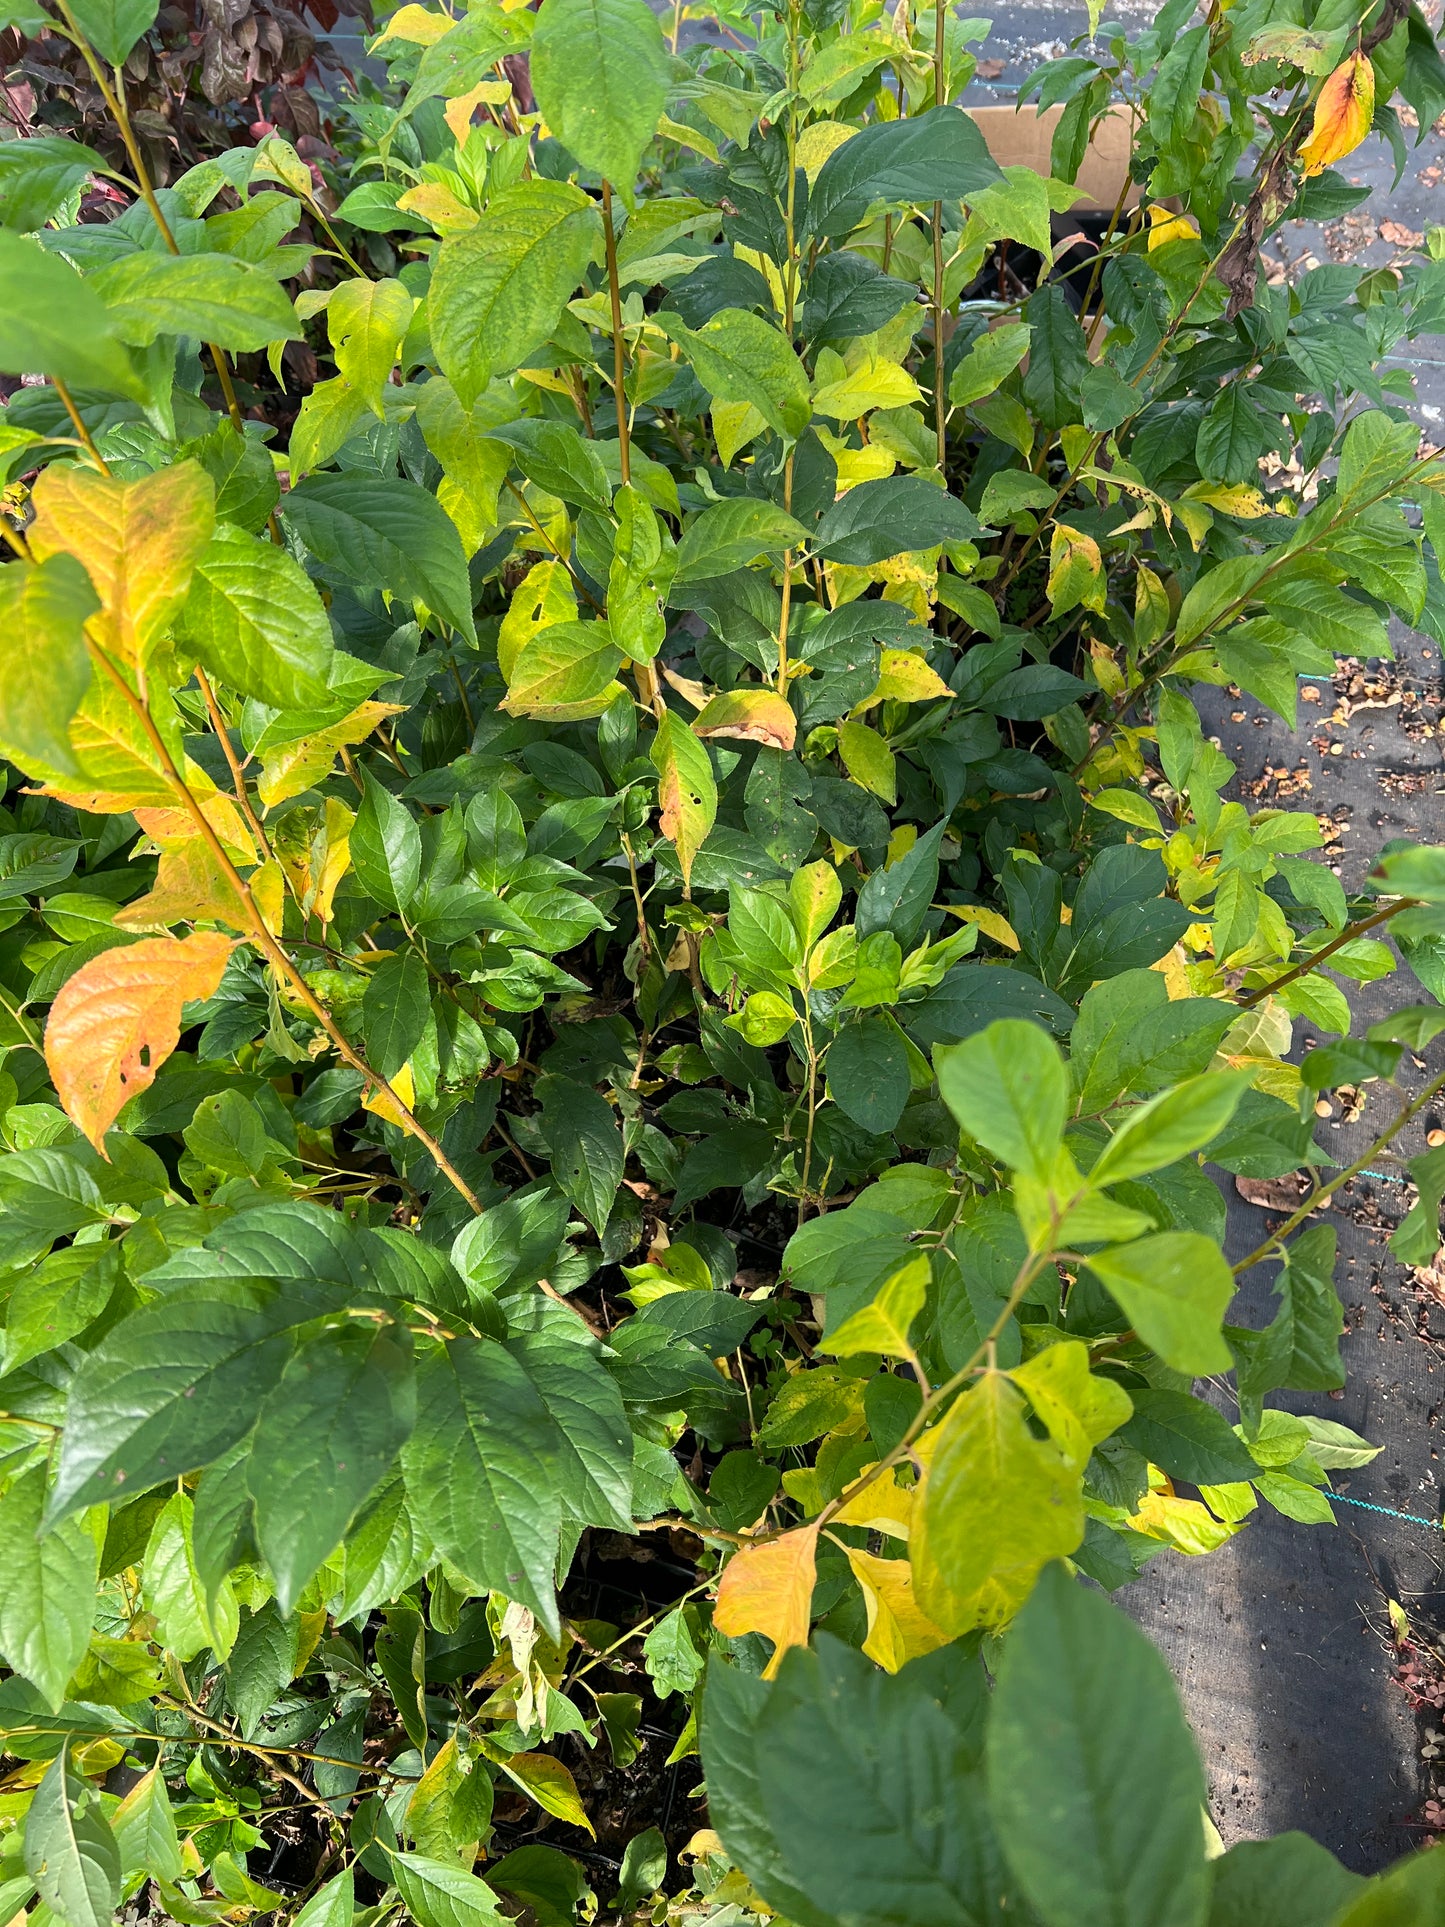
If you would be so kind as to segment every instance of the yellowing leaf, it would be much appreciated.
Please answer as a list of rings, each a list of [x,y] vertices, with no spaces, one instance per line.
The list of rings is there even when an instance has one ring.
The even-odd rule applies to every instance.
[[[1081,1472],[1097,1443],[1128,1422],[1134,1407],[1125,1389],[1108,1379],[1090,1374],[1088,1348],[1079,1341],[1069,1340],[1049,1346],[1010,1373],[1014,1383],[1024,1389],[1035,1412],[1068,1463]]]
[[[1054,527],[1051,542],[1047,596],[1054,615],[1060,615],[1080,605],[1098,611],[1104,609],[1106,588],[1104,569],[1098,545],[1093,538],[1060,522]]]
[[[1185,1556],[1200,1556],[1215,1550],[1242,1528],[1244,1522],[1220,1521],[1199,1501],[1181,1499],[1168,1490],[1151,1490],[1140,1500],[1137,1512],[1127,1521],[1131,1528],[1149,1537],[1161,1540]]]
[[[792,751],[796,738],[796,718],[786,699],[772,690],[757,686],[717,694],[710,698],[692,725],[695,734],[704,739],[723,738],[762,743],[787,751]]]
[[[904,407],[922,399],[922,392],[911,375],[896,363],[872,355],[850,371],[836,352],[823,348],[818,357],[818,382],[813,397],[813,412],[841,421],[855,420],[874,409]]]
[[[114,919],[117,927],[132,930],[162,930],[178,922],[222,921],[240,933],[246,927],[240,900],[203,840],[197,835],[192,840],[160,855],[155,883],[147,894],[119,908]]]
[[[748,401],[732,402],[714,400],[711,414],[714,437],[722,467],[727,470],[740,449],[766,429],[767,423],[761,411]]]
[[[797,164],[805,171],[810,181],[833,152],[860,130],[856,126],[832,120],[820,120],[812,123],[800,132],[797,143]]]
[[[595,1838],[595,1831],[582,1805],[573,1776],[561,1761],[542,1753],[522,1753],[500,1758],[499,1763],[503,1771],[549,1814],[584,1829]]]
[[[423,47],[431,46],[456,24],[453,16],[416,4],[405,4],[389,20],[385,30],[372,45],[370,51],[374,53],[389,40],[398,40]]]
[[[866,724],[848,719],[838,727],[839,752],[850,779],[892,806],[897,800],[895,756],[881,735]]]
[[[129,483],[77,467],[54,466],[44,471],[32,495],[37,517],[27,535],[37,561],[62,552],[72,554],[85,568],[102,607],[86,626],[96,642],[127,663],[144,663],[187,597],[195,564],[209,542],[214,526],[214,483],[196,461],[185,461]]]
[[[908,1333],[925,1300],[931,1273],[930,1259],[922,1253],[893,1273],[882,1286],[876,1298],[846,1319],[837,1331],[822,1340],[820,1348],[839,1357],[869,1352],[902,1357],[908,1356]]]
[[[499,668],[504,679],[510,682],[516,659],[523,645],[542,629],[578,618],[578,605],[570,574],[561,562],[553,560],[536,563],[514,592],[499,630],[497,648]]]
[[[556,721],[578,720],[598,715],[611,703],[622,687],[615,679],[623,655],[606,620],[560,622],[535,632],[521,647],[509,673],[507,697],[501,706],[510,714],[542,718]]]
[[[103,1155],[104,1135],[128,1099],[148,1087],[178,1042],[182,1004],[214,995],[235,944],[233,938],[200,932],[182,940],[160,938],[105,952],[87,963],[64,983],[52,1006],[45,1036],[45,1059],[64,1110]]]
[[[659,774],[660,831],[676,848],[685,888],[690,888],[691,866],[716,818],[718,799],[716,786],[707,750],[689,728],[670,711],[664,711],[649,755]]]
[[[1185,494],[1190,498],[1238,519],[1254,520],[1270,513],[1270,504],[1259,490],[1246,484],[1202,482],[1191,485]]]
[[[490,78],[481,81],[466,93],[450,99],[446,102],[443,117],[459,147],[465,144],[475,110],[480,104],[500,105],[510,97],[512,90],[510,82],[499,78]]]
[[[279,864],[273,860],[254,871],[248,880],[252,897],[268,930],[274,935],[280,936],[283,926],[286,889],[284,875]]]
[[[234,800],[222,792],[204,787],[209,780],[188,769],[187,780],[205,818],[226,851],[239,863],[254,864],[257,856],[254,840]],[[176,806],[169,807],[133,805],[134,813],[142,830],[161,849],[177,849],[197,837],[196,823],[190,811]]]
[[[340,749],[363,741],[381,721],[398,712],[398,706],[369,700],[331,726],[279,748],[265,760],[256,790],[267,809],[310,788],[329,772]]]
[[[907,1561],[886,1559],[849,1547],[846,1554],[863,1595],[867,1617],[868,1634],[861,1650],[890,1673],[896,1673],[908,1660],[925,1655],[947,1644],[951,1636],[935,1625],[920,1608],[914,1595],[912,1571]]]
[[[774,1651],[763,1677],[774,1678],[787,1649],[807,1643],[816,1567],[817,1526],[810,1524],[759,1545],[747,1545],[732,1558],[721,1577],[714,1614],[714,1626],[731,1638],[755,1631],[773,1641]]]
[[[1298,153],[1306,176],[1315,176],[1359,147],[1369,132],[1373,121],[1375,101],[1375,74],[1368,56],[1356,50],[1325,81],[1316,99],[1311,134]]]
[[[270,839],[304,917],[314,915],[324,924],[331,921],[334,893],[349,864],[349,837],[355,814],[338,799],[328,797],[323,808],[288,812],[273,828]]]
[[[1044,1564],[1077,1550],[1085,1524],[1079,1475],[1051,1442],[1034,1438],[1025,1420],[1023,1395],[1000,1372],[992,1371],[959,1397],[933,1436],[910,1548],[917,1597],[924,1611],[952,1634],[1005,1623],[1025,1600]]]
[[[398,211],[417,214],[429,223],[443,237],[464,231],[477,225],[480,217],[477,211],[462,201],[443,183],[424,182],[408,190],[397,199]]]
[[[948,686],[920,655],[910,650],[884,648],[881,652],[878,685],[858,708],[865,709],[884,699],[909,703],[946,698],[951,694]]]

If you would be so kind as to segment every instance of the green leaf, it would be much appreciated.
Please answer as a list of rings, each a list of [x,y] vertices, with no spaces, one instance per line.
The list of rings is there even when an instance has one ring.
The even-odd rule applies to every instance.
[[[182,1877],[184,1865],[177,1828],[165,1781],[158,1767],[151,1769],[131,1788],[112,1815],[111,1823],[119,1851],[122,1869],[128,1874],[140,1871],[173,1883]]]
[[[1385,1873],[1370,1881],[1332,1922],[1330,1927],[1428,1927],[1440,1917],[1445,1904],[1445,1865],[1430,1852],[1420,1852],[1406,1856]]]
[[[70,1520],[41,1538],[40,1523],[45,1503],[46,1469],[40,1464],[16,1479],[0,1500],[0,1650],[13,1670],[32,1683],[55,1712],[65,1698],[66,1685],[85,1655],[94,1613],[98,1559],[95,1538],[80,1520]]]
[[[246,1479],[254,1500],[257,1542],[276,1579],[278,1611],[288,1616],[304,1586],[340,1541],[358,1510],[385,1476],[410,1433],[415,1417],[415,1393],[409,1336],[403,1328],[355,1325],[311,1337],[295,1351],[262,1410],[253,1439]]]
[[[143,1591],[147,1610],[155,1616],[157,1641],[184,1663],[210,1648],[217,1660],[225,1661],[237,1636],[240,1616],[231,1584],[225,1580],[213,1590],[208,1588],[194,1561],[193,1500],[183,1492],[177,1492],[167,1503],[153,1525],[143,1561]]]
[[[1092,1254],[1088,1265],[1121,1306],[1139,1336],[1173,1368],[1199,1376],[1230,1369],[1232,1358],[1220,1330],[1222,1318],[1235,1290],[1229,1265],[1213,1239],[1193,1232],[1165,1232]]]
[[[826,1054],[827,1093],[853,1122],[877,1137],[895,1129],[909,1097],[911,1085],[908,1049],[901,1033],[886,1016],[868,1016],[843,1028]]]
[[[105,305],[112,327],[121,340],[137,348],[147,347],[163,334],[196,336],[232,352],[256,352],[274,343],[304,337],[292,304],[269,271],[229,255],[205,253],[175,256],[143,250],[126,255],[88,275],[86,284]]]
[[[1052,1560],[1072,1554],[1082,1540],[1085,1524],[1079,1479],[1052,1442],[1035,1438],[1028,1428],[1023,1397],[1002,1373],[991,1371],[955,1401],[938,1430],[910,1543],[915,1595],[929,1619],[953,1634],[1006,1622],[1028,1596],[1040,1571]]]
[[[524,1903],[536,1920],[538,1927],[574,1927],[580,1902],[596,1900],[577,1861],[557,1848],[536,1844],[517,1848],[489,1866],[490,1884]],[[598,1694],[597,1703],[611,1740],[614,1728],[608,1717],[607,1702],[630,1698],[640,1704],[635,1695]]]
[[[583,166],[603,176],[617,188],[630,205],[642,154],[651,140],[667,100],[669,72],[668,59],[657,17],[643,0],[544,0],[531,42],[530,69],[538,109],[556,138]]]
[[[618,1906],[624,1913],[633,1910],[639,1901],[660,1890],[665,1880],[668,1866],[668,1851],[663,1834],[655,1825],[632,1837],[625,1848],[619,1876]]]
[[[965,406],[993,394],[1022,361],[1029,350],[1031,327],[1022,323],[1010,323],[996,329],[986,330],[975,340],[954,368],[948,387],[948,399],[954,406]],[[1047,499],[1051,501],[1053,492],[1049,491]]]
[[[158,0],[79,0],[69,9],[81,33],[106,65],[113,68],[120,66],[137,42],[154,25],[158,10]]]
[[[46,1906],[70,1927],[110,1927],[120,1897],[122,1869],[119,1848],[103,1811],[99,1789],[70,1771],[69,1745],[66,1741],[44,1774],[25,1817],[24,1862]]]
[[[354,1875],[349,1867],[322,1886],[294,1917],[292,1927],[351,1927],[354,1915]]]
[[[7,672],[0,686],[0,749],[22,765],[36,760],[66,775],[81,773],[68,728],[91,684],[92,670],[83,624],[101,606],[83,566],[68,554],[55,554],[41,563],[13,562],[0,571],[0,624],[7,639]]]
[[[779,436],[791,441],[802,435],[812,416],[809,377],[787,339],[776,326],[748,310],[725,307],[695,331],[669,310],[661,310],[654,319],[681,348],[703,388],[718,401],[752,404]]]
[[[616,1112],[596,1091],[567,1079],[547,1079],[541,1091],[544,1124],[551,1150],[553,1176],[559,1187],[600,1235],[607,1223],[621,1183],[624,1166],[623,1145]]]
[[[362,1021],[370,1063],[383,1077],[392,1078],[410,1058],[424,1036],[430,1014],[430,983],[425,963],[416,951],[409,949],[401,955],[388,958],[370,975],[362,1003]]]
[[[493,1891],[486,1883],[454,1862],[434,1860],[415,1852],[391,1851],[388,1857],[393,1878],[408,1912],[421,1927],[501,1927],[502,1920]]]
[[[0,144],[0,225],[24,234],[43,227],[65,200],[94,171],[106,171],[103,156],[75,141],[58,136],[38,135],[23,139],[11,139]]]
[[[296,1623],[283,1621],[273,1599],[242,1619],[226,1668],[226,1698],[246,1740],[254,1739],[265,1714],[293,1677],[296,1648]]]
[[[290,1348],[287,1326],[311,1314],[304,1292],[292,1287],[284,1304],[276,1285],[231,1286],[218,1282],[181,1287],[123,1320],[84,1358],[72,1382],[47,1521],[52,1526],[83,1507],[124,1493],[130,1497],[216,1459],[248,1431]]]
[[[286,551],[222,521],[196,565],[188,596],[178,622],[178,637],[196,656],[204,668],[227,686],[277,709],[325,705],[329,699],[327,680],[334,653],[331,628],[323,604],[303,570]]]
[[[556,326],[565,304],[581,283],[600,237],[600,219],[595,204],[573,184],[536,179],[500,190],[490,201],[478,225],[444,241],[438,253],[427,299],[432,343],[440,366],[464,406],[470,406],[494,374],[508,373],[546,340]]]
[[[544,490],[577,507],[590,507],[605,513],[612,507],[612,492],[607,472],[593,442],[583,438],[571,424],[548,419],[524,418],[487,429],[488,439],[508,446],[524,475]]]
[[[1005,1644],[989,1720],[986,1761],[991,1808],[1006,1860],[1046,1927],[1203,1927],[1208,1907],[1208,1877],[1201,1813],[1208,1795],[1204,1775],[1164,1659],[1123,1613],[1054,1566],[1044,1574]]]
[[[815,550],[828,559],[853,566],[870,566],[902,553],[931,549],[943,543],[968,540],[983,533],[975,515],[955,497],[918,475],[864,482],[852,488],[825,512],[814,535]]]
[[[560,1520],[555,1431],[543,1400],[519,1362],[492,1340],[454,1339],[422,1362],[418,1375],[417,1425],[402,1455],[409,1499],[419,1525],[479,1592],[495,1589],[531,1608],[553,1639],[561,1631],[553,1587]]]
[[[806,541],[806,530],[789,514],[772,503],[753,497],[733,497],[712,505],[688,522],[677,549],[677,583],[706,580],[730,574],[764,556],[773,557]]]
[[[319,562],[349,582],[366,584],[425,605],[475,643],[470,583],[457,529],[433,495],[408,480],[351,474],[311,474],[285,497],[284,517]]]
[[[1079,418],[1080,387],[1089,367],[1085,338],[1077,318],[1058,284],[1049,284],[1029,297],[1023,308],[1024,323],[1033,330],[1029,346],[1029,365],[1022,382],[1023,399],[1045,427],[1052,430]]]
[[[918,115],[865,127],[831,154],[820,169],[809,194],[805,228],[806,234],[838,241],[860,224],[873,204],[955,203],[1004,180],[976,124],[956,106],[940,106]]]
[[[558,1490],[566,1514],[584,1523],[630,1533],[632,1527],[633,1439],[617,1384],[601,1361],[600,1348],[570,1311],[510,1339],[507,1349],[523,1366],[555,1424],[558,1453]]]
[[[703,1675],[705,1655],[697,1648],[684,1608],[678,1607],[664,1615],[643,1639],[643,1654],[648,1675],[659,1698],[664,1699],[673,1692],[688,1695]]]
[[[416,892],[422,861],[420,833],[412,813],[363,766],[364,793],[349,837],[350,860],[365,891],[381,905],[398,911],[411,904]]]
[[[30,239],[0,230],[0,373],[47,375],[77,387],[92,387],[140,401],[145,391],[129,353],[116,334],[104,305],[69,264]]]
[[[1264,1841],[1241,1840],[1213,1864],[1209,1927],[1259,1927],[1266,1921],[1273,1927],[1330,1927],[1351,1900],[1364,1892],[1367,1884],[1361,1876],[1345,1869],[1328,1850],[1303,1833],[1287,1832]]]
[[[21,1364],[72,1339],[105,1309],[121,1279],[120,1248],[116,1243],[77,1243],[53,1253],[19,1279],[9,1299],[4,1332],[4,1370],[11,1373]]]
[[[1259,1467],[1228,1421],[1216,1408],[1186,1392],[1141,1386],[1130,1393],[1134,1408],[1133,1416],[1122,1428],[1122,1436],[1165,1472],[1197,1486],[1225,1484],[1253,1478]]]
[[[1129,1113],[1090,1171],[1091,1183],[1106,1185],[1166,1166],[1209,1143],[1228,1125],[1253,1075],[1249,1072],[1211,1072],[1186,1080]]]
[[[1061,1144],[1068,1113],[1068,1076],[1057,1047],[1039,1026],[1019,1019],[1003,1019],[957,1045],[934,1052],[941,1096],[961,1126],[1004,1163],[1046,1182]]]

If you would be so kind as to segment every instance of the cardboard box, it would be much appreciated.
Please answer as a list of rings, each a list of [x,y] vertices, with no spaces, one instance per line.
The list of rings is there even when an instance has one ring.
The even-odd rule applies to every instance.
[[[1064,110],[1060,105],[1041,112],[1031,104],[1018,109],[1010,105],[966,107],[966,111],[980,128],[993,158],[1000,166],[1023,165],[1042,175],[1048,175],[1052,134]],[[1118,202],[1120,187],[1127,181],[1134,120],[1129,108],[1120,106],[1109,109],[1094,136],[1079,172],[1077,184],[1083,191],[1083,198],[1074,203],[1070,213],[1111,213]],[[1123,206],[1133,208],[1140,196],[1139,185],[1130,182]]]

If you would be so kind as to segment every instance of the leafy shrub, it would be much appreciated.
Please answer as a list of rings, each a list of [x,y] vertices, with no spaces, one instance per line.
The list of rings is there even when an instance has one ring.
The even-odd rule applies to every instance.
[[[0,850],[5,1347],[0,1389],[0,1728],[7,1751],[0,1913],[95,1927],[149,1882],[170,1918],[483,1923],[524,1906],[546,1927],[603,1907],[797,1922],[1326,1923],[1439,1918],[1445,1857],[1427,1854],[1367,1887],[1300,1835],[1208,1857],[1202,1772],[1161,1660],[1107,1599],[1154,1556],[1207,1554],[1267,1506],[1325,1526],[1330,1469],[1368,1462],[1372,1444],[1269,1399],[1341,1384],[1333,1231],[1304,1221],[1346,1177],[1311,1139],[1317,1091],[1380,1081],[1445,1027],[1445,851],[1392,847],[1353,897],[1325,862],[1315,817],[1222,800],[1234,768],[1202,730],[1189,690],[1233,681],[1292,721],[1297,677],[1388,650],[1390,612],[1445,638],[1445,464],[1420,452],[1392,351],[1440,320],[1445,246],[1396,272],[1321,266],[1284,288],[1258,280],[1258,244],[1287,214],[1337,212],[1359,197],[1331,167],[1405,98],[1424,128],[1445,105],[1445,68],[1414,9],[1323,5],[1304,23],[1255,0],[1194,23],[1188,2],[1039,71],[1038,102],[1059,106],[1050,178],[997,166],[955,99],[972,71],[968,22],[794,5],[744,50],[672,53],[642,0],[545,0],[538,15],[480,3],[460,19],[405,6],[381,39],[395,91],[356,105],[362,146],[338,231],[385,237],[398,273],[285,292],[310,263],[313,175],[284,139],[220,154],[157,188],[128,141],[139,197],[108,225],[68,218],[96,157],[57,135],[0,146],[0,371],[36,378],[7,405],[0,747],[14,769]],[[330,363],[288,435],[203,401],[203,377],[307,334]],[[1137,103],[1132,177],[1096,251],[1077,245],[1072,181],[1115,94]],[[1231,1267],[1208,1165],[1261,1179],[1307,1169],[1314,1191],[1260,1249]],[[658,1744],[657,1771],[701,1757],[712,1829],[582,1799]],[[1431,999],[1354,1038],[1339,982],[1393,969],[1383,924]],[[146,8],[87,4],[77,42],[99,83],[140,44]],[[1395,1250],[1417,1263],[1434,1253],[1445,1153],[1427,1154]],[[1279,1310],[1262,1330],[1226,1323],[1237,1275],[1271,1263]],[[1191,1387],[1232,1372],[1239,1421]],[[1440,1076],[1400,1105],[1382,1143],[1445,1087]],[[1295,1018],[1337,1038],[1290,1062]]]

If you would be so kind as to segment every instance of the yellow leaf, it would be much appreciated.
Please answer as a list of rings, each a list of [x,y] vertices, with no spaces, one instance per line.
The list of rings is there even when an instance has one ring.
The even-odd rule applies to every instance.
[[[271,842],[303,916],[316,916],[323,924],[331,921],[334,893],[349,864],[349,836],[355,814],[337,799],[328,797],[323,807],[293,810],[282,817],[271,830]]]
[[[114,919],[118,928],[133,930],[162,930],[178,922],[220,921],[239,932],[245,931],[245,916],[239,898],[202,839],[195,835],[190,842],[161,852],[154,885],[147,894],[119,908]]]
[[[399,1106],[387,1092],[372,1086],[361,1100],[364,1109],[401,1128],[405,1128],[405,1119]],[[414,1106],[416,1097],[414,1072],[409,1061],[388,1079],[392,1095],[409,1110]]]
[[[339,750],[364,740],[383,719],[400,712],[397,705],[368,700],[334,725],[281,747],[265,760],[257,788],[261,800],[267,809],[310,788],[328,774]]]
[[[459,147],[465,144],[475,110],[479,105],[500,105],[510,97],[512,89],[509,81],[493,78],[481,81],[466,93],[447,100],[444,110],[444,119]]]
[[[919,1488],[899,1486],[895,1471],[890,1470],[886,1477],[877,1479],[851,1499],[845,1502],[833,1516],[834,1522],[877,1531],[902,1539],[907,1539],[911,1529],[913,1505]]]
[[[914,1596],[912,1572],[907,1561],[880,1558],[850,1547],[846,1549],[848,1560],[862,1592],[866,1609],[868,1634],[861,1650],[890,1673],[896,1673],[908,1660],[925,1655],[947,1644],[951,1636],[936,1626],[920,1608]]]
[[[1019,952],[1020,942],[1010,923],[998,912],[983,906],[965,905],[948,905],[949,912],[963,921],[974,924],[986,935],[1013,952]]]
[[[796,717],[785,698],[761,685],[717,693],[709,699],[692,725],[695,734],[704,739],[725,738],[766,744],[784,751],[792,751],[796,738]]]
[[[734,1555],[721,1577],[714,1614],[714,1626],[730,1638],[756,1631],[773,1641],[774,1651],[763,1678],[773,1679],[788,1648],[807,1644],[812,1596],[816,1575],[817,1527],[810,1524],[759,1545],[748,1545]]]
[[[833,152],[860,130],[856,126],[833,120],[820,120],[812,123],[801,131],[798,137],[796,152],[798,166],[804,170],[810,181]]]
[[[127,663],[144,663],[186,598],[196,562],[209,542],[214,526],[214,484],[197,462],[187,460],[129,483],[73,466],[48,467],[37,483],[32,498],[37,516],[27,535],[36,561],[64,551],[82,562],[102,606],[85,627],[96,642]]]
[[[649,756],[659,775],[660,834],[674,843],[685,886],[689,890],[692,864],[716,818],[718,799],[716,785],[706,747],[671,711],[663,711]]]
[[[851,719],[840,724],[838,731],[839,752],[850,779],[892,806],[897,800],[895,757],[892,751],[881,735],[866,724]]]
[[[201,812],[228,854],[238,863],[253,864],[257,857],[254,840],[236,804],[231,797],[213,789],[209,790],[188,771],[187,781],[200,806]],[[197,837],[196,823],[190,811],[176,806],[168,807],[134,805],[133,810],[140,828],[161,849],[177,849]]]
[[[503,1771],[546,1812],[569,1823],[583,1828],[595,1838],[595,1831],[582,1805],[573,1776],[560,1760],[542,1753],[523,1753],[502,1757],[499,1761]]]
[[[947,685],[919,654],[909,650],[885,648],[880,653],[879,682],[873,691],[858,708],[864,710],[885,699],[911,703],[949,697],[952,693]]]
[[[158,938],[101,953],[68,979],[53,1002],[45,1036],[45,1058],[62,1107],[102,1154],[105,1134],[128,1099],[147,1088],[178,1043],[182,1003],[213,996],[235,944],[233,938],[200,932],[184,939]]]
[[[1258,519],[1270,513],[1270,504],[1259,490],[1249,485],[1202,482],[1192,485],[1186,492],[1186,496],[1238,519]]]
[[[273,860],[256,870],[248,879],[252,897],[268,930],[277,937],[282,933],[285,895],[285,879],[279,864]]]
[[[389,40],[400,40],[409,44],[425,47],[430,47],[457,23],[451,15],[416,4],[405,4],[389,20],[385,30],[369,50],[374,53]]]
[[[834,1333],[821,1341],[821,1349],[839,1357],[871,1352],[900,1357],[908,1356],[908,1333],[925,1300],[932,1270],[928,1254],[920,1254],[892,1274],[881,1287],[875,1299],[848,1317]]]
[[[1169,209],[1155,204],[1148,208],[1150,227],[1147,246],[1151,252],[1171,241],[1197,239],[1199,232],[1197,222],[1190,216],[1173,214]]]
[[[840,495],[865,481],[885,479],[892,475],[897,464],[894,455],[875,438],[858,448],[852,448],[845,440],[818,426],[814,431],[837,465],[837,491]]]
[[[517,657],[526,642],[544,628],[578,619],[578,605],[570,574],[561,562],[553,560],[536,563],[515,590],[499,629],[497,649],[499,667],[504,680],[510,684]]]
[[[1136,1513],[1127,1521],[1131,1528],[1149,1537],[1161,1540],[1185,1556],[1201,1556],[1217,1549],[1242,1528],[1243,1524],[1217,1520],[1203,1503],[1179,1498],[1169,1491],[1151,1489],[1140,1501]]]
[[[1373,121],[1375,101],[1375,74],[1368,56],[1356,50],[1325,80],[1316,99],[1311,134],[1298,153],[1306,176],[1315,176],[1359,147],[1369,132]]]
[[[730,467],[737,453],[766,429],[767,423],[761,412],[750,402],[729,402],[714,400],[712,411],[712,427],[720,461],[725,470]]]

